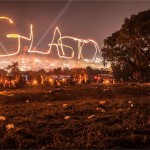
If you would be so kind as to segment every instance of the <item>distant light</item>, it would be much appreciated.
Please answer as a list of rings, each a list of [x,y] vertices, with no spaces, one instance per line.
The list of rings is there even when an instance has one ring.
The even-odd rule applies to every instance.
[[[37,80],[33,80],[33,85],[37,85]]]

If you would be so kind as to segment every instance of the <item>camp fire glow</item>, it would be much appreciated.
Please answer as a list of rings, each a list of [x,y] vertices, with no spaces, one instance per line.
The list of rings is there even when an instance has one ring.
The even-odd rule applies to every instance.
[[[57,53],[59,57],[59,58],[72,59],[74,56],[74,51],[73,47],[72,47],[68,45],[63,44],[63,39],[70,39],[76,42],[77,42],[78,46],[78,59],[82,59],[87,61],[88,60],[88,62],[92,62],[94,61],[96,56],[97,56],[98,52],[100,53],[100,49],[98,45],[94,40],[88,39],[87,40],[69,36],[62,36],[60,31],[58,27],[55,28],[52,40],[50,44],[48,44],[49,48],[50,49],[46,52],[43,52],[35,50],[32,50],[33,42],[33,25],[30,25],[30,34],[29,38],[18,34],[7,34],[7,38],[11,38],[19,40],[18,41],[18,48],[16,52],[14,53],[2,55],[0,53],[0,57],[8,57],[16,55],[21,51],[20,49],[21,45],[21,41],[20,40],[22,39],[30,41],[30,45],[28,50],[26,51],[29,53],[36,53],[44,55],[50,54],[53,46],[56,47]],[[88,43],[92,44],[95,48],[95,51],[93,56],[92,59],[89,59],[83,57],[82,50],[85,44],[89,44]],[[13,21],[10,18],[2,16],[1,15],[0,19],[3,19],[8,20],[12,25]],[[66,55],[64,48],[67,48],[71,53],[71,55],[69,56]],[[55,38],[58,33],[59,37],[57,41],[57,43],[54,43]]]

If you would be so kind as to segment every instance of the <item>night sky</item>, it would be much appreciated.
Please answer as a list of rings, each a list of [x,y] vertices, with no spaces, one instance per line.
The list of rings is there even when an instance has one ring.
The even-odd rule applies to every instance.
[[[63,36],[72,36],[83,39],[93,39],[98,43],[100,48],[103,46],[103,40],[114,32],[120,29],[120,28],[123,23],[125,17],[129,18],[132,14],[136,14],[141,11],[148,10],[150,7],[150,2],[146,1],[102,1],[70,1],[72,2],[66,1],[28,1],[24,2],[14,1],[0,1],[0,16],[6,16],[10,18],[14,21],[14,24],[12,25],[5,21],[0,20],[0,34],[4,36],[4,34],[9,33],[17,33],[29,37],[30,24],[33,24],[34,28],[33,27],[34,37],[34,42],[33,46],[35,46],[39,49],[44,51],[44,50],[48,49],[48,45],[51,41],[55,27],[58,26]],[[4,43],[4,45],[11,47],[12,45],[6,44],[2,36],[0,38]],[[87,50],[87,55],[90,54]]]

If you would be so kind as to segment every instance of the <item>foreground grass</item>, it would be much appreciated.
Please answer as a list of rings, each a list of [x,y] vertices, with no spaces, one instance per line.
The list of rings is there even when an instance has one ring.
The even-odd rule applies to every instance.
[[[150,98],[150,87],[142,85],[92,85],[83,85],[63,87],[61,91],[50,87],[40,87],[38,86],[25,88],[18,90],[10,90],[7,92],[13,93],[13,96],[4,96],[0,95],[0,116],[6,117],[6,120],[0,120],[0,148],[3,149],[44,149],[49,149],[53,148],[58,149],[105,149],[112,148],[116,149],[121,148],[127,149],[128,148],[145,148],[149,149],[150,147]],[[13,124],[14,128],[7,130],[6,127],[7,124]],[[104,101],[104,104],[99,104],[100,101]]]

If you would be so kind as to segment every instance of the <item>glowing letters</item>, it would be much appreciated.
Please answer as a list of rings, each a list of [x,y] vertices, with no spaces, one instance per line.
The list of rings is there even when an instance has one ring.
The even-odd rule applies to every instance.
[[[14,23],[13,22],[10,18],[3,16],[1,16],[0,19],[4,19],[9,21],[10,23]]]
[[[71,46],[63,44],[63,39],[70,39],[77,42],[78,46],[78,59],[79,59],[83,58],[81,59],[88,60],[84,58],[82,52],[84,45],[90,43],[95,47],[95,50],[94,55],[91,60],[89,60],[87,61],[92,62],[94,61],[96,56],[99,51],[100,54],[100,50],[98,45],[94,40],[88,39],[87,40],[75,38],[76,37],[66,36],[61,36],[61,33],[58,27],[55,28],[52,40],[50,44],[48,44],[49,48],[50,49],[46,52],[39,51],[35,50],[32,49],[33,43],[33,27],[31,24],[30,29],[30,37],[28,38],[18,34],[8,34],[7,37],[8,38],[18,39],[18,48],[16,52],[14,53],[9,54],[5,55],[0,55],[0,57],[4,57],[11,56],[18,54],[20,52],[21,42],[20,40],[23,39],[30,41],[30,45],[28,50],[27,51],[27,52],[32,53],[37,53],[45,55],[50,54],[53,46],[55,46],[57,51],[58,56],[61,58],[72,59],[74,56],[74,50]],[[66,48],[70,50],[71,52],[71,56],[66,56],[64,48]],[[9,21],[10,23],[14,23],[13,22],[10,18],[2,16],[0,19],[5,19]],[[56,44],[54,42],[56,35],[57,33],[59,36],[59,37]]]

